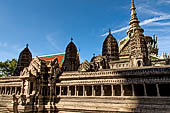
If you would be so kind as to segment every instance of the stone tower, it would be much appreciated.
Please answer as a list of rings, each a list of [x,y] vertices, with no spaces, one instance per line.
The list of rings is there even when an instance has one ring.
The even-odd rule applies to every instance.
[[[15,69],[14,76],[19,76],[21,71],[26,67],[30,66],[29,65],[32,60],[32,53],[30,51],[28,47],[28,44],[27,44],[25,49],[20,53],[17,65],[17,68]]]
[[[135,10],[136,10],[134,2],[134,0],[132,0],[131,7],[131,18],[129,23],[130,27],[128,31],[127,32],[127,33],[130,38],[130,55],[131,63],[131,67],[139,67],[148,65],[149,61],[148,63],[148,53],[147,46],[144,36],[143,31],[144,33],[144,29],[143,29],[140,27],[136,12]]]
[[[118,44],[116,40],[111,33],[111,31],[109,28],[109,33],[105,40],[104,39],[102,51],[102,56],[105,56],[106,57],[108,61],[119,60],[119,53]]]
[[[72,40],[73,40],[71,37],[71,41],[66,48],[65,55],[65,59],[63,65],[64,72],[65,71],[77,71],[80,63],[79,62],[78,53],[77,52],[77,48],[73,42]]]

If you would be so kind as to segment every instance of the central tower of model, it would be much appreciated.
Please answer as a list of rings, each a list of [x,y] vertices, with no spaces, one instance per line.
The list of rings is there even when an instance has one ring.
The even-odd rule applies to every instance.
[[[149,65],[148,58],[148,52],[146,42],[144,38],[144,33],[143,35],[144,29],[141,28],[139,24],[140,23],[137,17],[136,11],[134,10],[136,10],[134,2],[134,0],[132,0],[131,5],[131,18],[129,23],[130,27],[127,32],[128,35],[130,39],[130,55],[131,63],[131,67],[139,67]]]

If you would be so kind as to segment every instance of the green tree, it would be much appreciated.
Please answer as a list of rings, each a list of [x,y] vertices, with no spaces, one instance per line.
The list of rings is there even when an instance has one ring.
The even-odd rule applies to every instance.
[[[13,60],[7,60],[3,62],[0,62],[0,77],[5,76],[10,76],[14,74],[14,71],[17,65],[17,63],[16,59],[11,59]]]

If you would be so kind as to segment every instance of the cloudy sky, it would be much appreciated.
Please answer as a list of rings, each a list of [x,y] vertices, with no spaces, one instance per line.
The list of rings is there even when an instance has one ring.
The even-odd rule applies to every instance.
[[[130,18],[130,0],[0,0],[0,61],[3,61],[7,59],[18,58],[20,52],[24,49],[26,44],[28,43],[33,56],[39,56],[51,54],[62,53],[64,52],[67,45],[70,41],[70,39],[72,36],[77,47],[80,48],[80,57],[82,62],[85,59],[90,60],[94,52],[96,55],[101,54],[102,44],[110,27],[112,32],[112,33],[117,40],[120,40],[127,36],[126,32]],[[159,53],[160,55],[164,52],[170,53],[170,6],[170,0],[135,0],[135,5],[136,3],[138,17],[141,23],[140,24],[145,30],[144,34],[152,36],[155,33],[158,37],[158,41]]]

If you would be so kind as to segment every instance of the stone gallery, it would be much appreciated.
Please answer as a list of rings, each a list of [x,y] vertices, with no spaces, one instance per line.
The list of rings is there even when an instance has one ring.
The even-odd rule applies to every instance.
[[[144,29],[138,24],[140,23],[137,17],[134,0],[131,1],[131,18],[129,24],[130,26],[127,32],[127,37],[118,42],[112,34],[110,29],[108,35],[104,41],[102,47],[102,55],[93,56],[90,62],[86,60],[80,64],[79,55],[77,48],[72,39],[66,48],[65,53],[61,54],[50,55],[32,58],[32,55],[27,45],[25,49],[19,55],[17,67],[13,76],[0,78],[0,112],[5,113],[59,113],[128,113],[132,112],[139,113],[170,113],[170,56],[164,53],[162,57],[158,57],[157,36],[148,36],[144,35]]]

